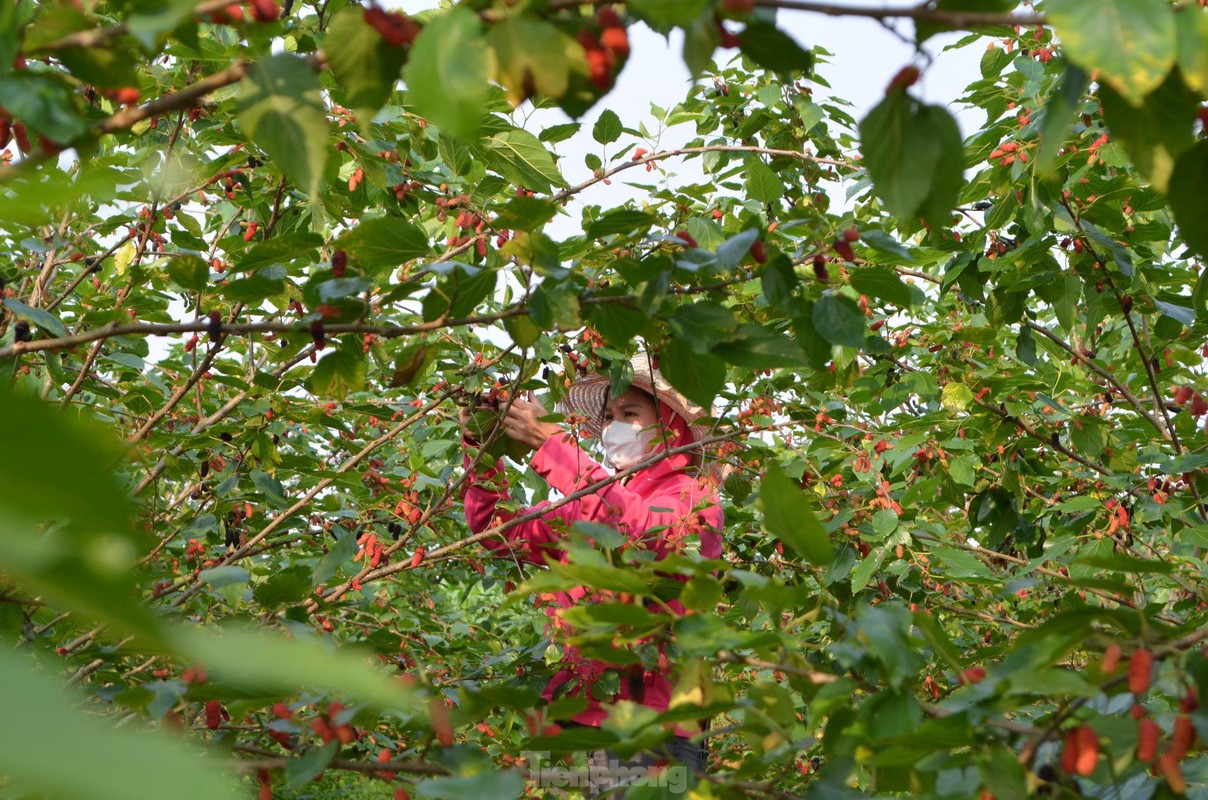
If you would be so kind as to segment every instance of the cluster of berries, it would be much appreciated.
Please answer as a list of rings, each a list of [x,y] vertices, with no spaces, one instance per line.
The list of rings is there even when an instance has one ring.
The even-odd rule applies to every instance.
[[[601,30],[598,36],[592,29],[584,29],[579,32],[577,38],[585,53],[589,71],[589,79],[594,86],[603,91],[610,89],[614,81],[614,69],[618,60],[627,59],[630,49],[626,28],[616,11],[610,6],[603,6],[597,14],[596,21]]]

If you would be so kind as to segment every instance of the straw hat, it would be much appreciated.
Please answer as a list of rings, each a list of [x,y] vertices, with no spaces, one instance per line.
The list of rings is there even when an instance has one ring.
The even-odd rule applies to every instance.
[[[703,438],[707,433],[704,427],[695,423],[707,414],[706,410],[689,400],[672,386],[653,366],[651,357],[645,353],[640,353],[629,360],[634,372],[631,386],[644,390],[679,415],[687,424],[688,432],[694,442]],[[603,425],[602,412],[610,398],[611,380],[608,375],[595,374],[581,378],[568,388],[560,404],[566,413],[576,412],[587,418],[582,427],[596,437],[600,437]]]

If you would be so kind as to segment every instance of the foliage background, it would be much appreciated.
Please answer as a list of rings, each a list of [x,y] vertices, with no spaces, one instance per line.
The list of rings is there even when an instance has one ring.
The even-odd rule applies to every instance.
[[[1208,15],[1201,2],[1052,0],[1042,5],[951,0],[869,15],[913,17],[920,38],[956,27],[984,54],[964,101],[987,112],[987,124],[963,143],[948,110],[918,101],[910,87],[927,60],[906,67],[862,121],[813,93],[827,66],[777,29],[777,15],[822,9],[811,3],[632,0],[607,12],[588,2],[462,3],[411,19],[347,3],[18,2],[0,8],[1,230],[4,246],[0,409],[0,635],[4,638],[0,781],[5,796],[111,797],[332,796],[513,796],[537,791],[519,759],[534,751],[634,750],[665,737],[664,723],[711,715],[712,774],[695,795],[1148,796],[1206,793],[1202,748],[1204,479],[1205,109]],[[653,566],[596,527],[571,540],[571,563],[542,571],[483,555],[458,506],[463,470],[456,409],[483,391],[534,391],[553,402],[577,371],[605,368],[623,386],[628,355],[646,350],[682,392],[717,409],[712,458],[725,463],[726,556],[714,563],[685,554]],[[560,657],[529,597],[583,583],[615,597],[566,616],[583,646],[619,663],[653,658],[650,636],[667,639],[680,668],[674,708],[662,717],[623,705],[601,731],[556,731],[574,703],[538,704],[537,694]],[[557,150],[577,125],[525,129],[524,104],[558,105],[576,117],[605,97],[626,56],[625,24],[685,30],[684,60],[700,79],[679,105],[633,120],[600,114],[586,182],[568,185]],[[592,203],[595,186],[628,180],[644,197],[614,208]],[[543,481],[512,463],[517,506],[544,497]],[[650,612],[640,599],[679,597],[694,613],[675,622]],[[694,131],[688,146],[660,152],[657,134],[670,125]],[[698,185],[669,178],[689,161],[706,175]]]

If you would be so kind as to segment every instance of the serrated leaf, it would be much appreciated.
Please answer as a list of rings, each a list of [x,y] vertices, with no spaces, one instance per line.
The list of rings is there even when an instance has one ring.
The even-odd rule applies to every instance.
[[[689,345],[675,338],[660,347],[660,371],[674,387],[695,403],[706,409],[711,408],[714,399],[724,388],[727,376],[727,369],[724,363],[715,356],[695,352]]]
[[[300,259],[317,257],[318,248],[323,244],[322,237],[312,233],[294,232],[281,235],[256,244],[238,258],[235,267],[235,271],[250,271],[277,264],[289,264]]]
[[[973,401],[974,395],[970,388],[961,383],[951,382],[944,386],[941,395],[941,402],[944,408],[950,412],[957,413],[965,411]]]
[[[429,22],[414,42],[404,73],[409,101],[414,104],[419,114],[454,136],[468,140],[476,138],[481,128],[488,97],[488,57],[486,41],[482,36],[482,24],[476,13],[467,8],[459,6],[442,13]]]
[[[1122,143],[1132,162],[1159,191],[1167,191],[1171,173],[1178,157],[1196,142],[1192,130],[1200,104],[1198,96],[1184,85],[1176,70],[1138,105],[1132,105],[1109,86],[1101,87],[1099,94],[1105,120],[1114,139]]]
[[[589,224],[586,231],[587,238],[592,239],[615,234],[628,233],[647,230],[655,223],[656,219],[652,214],[641,211],[629,209],[613,209]]]
[[[211,758],[156,730],[119,729],[85,710],[86,700],[47,674],[39,674],[33,661],[6,650],[0,654],[0,681],[5,687],[5,720],[12,723],[0,727],[0,763],[11,791],[21,794],[32,791],[42,797],[87,797],[96,800],[153,800],[166,797],[194,800],[238,796],[238,782],[221,768],[218,758]],[[33,736],[15,721],[37,719],[40,736]],[[74,767],[64,770],[60,755],[71,751]],[[53,737],[57,747],[47,748],[41,735]]]
[[[365,389],[368,364],[360,348],[343,346],[324,356],[316,365],[307,383],[310,391],[318,396],[329,397],[341,400],[350,393]]]
[[[493,136],[484,142],[479,149],[485,153],[489,167],[499,172],[512,184],[532,191],[549,192],[552,186],[566,186],[565,181],[557,167],[552,155],[532,133],[518,129],[512,129]]]
[[[832,344],[858,347],[863,345],[866,331],[866,318],[854,301],[844,295],[825,295],[815,302],[812,313],[812,321],[815,331],[824,339]]]
[[[942,107],[923,104],[899,87],[891,87],[885,98],[861,121],[859,128],[865,164],[877,195],[889,211],[907,225],[913,225],[920,217],[933,227],[943,227],[949,222],[948,217],[958,198],[963,179],[963,149],[959,129],[951,114]]]
[[[851,286],[858,292],[890,302],[900,307],[907,308],[913,304],[913,296],[910,289],[893,270],[870,267],[852,270],[850,274]]]
[[[345,250],[357,259],[362,267],[371,271],[400,265],[407,261],[427,255],[430,249],[426,234],[418,227],[398,217],[380,217],[362,222],[339,239],[336,243],[336,248]]]
[[[1171,4],[1165,0],[1049,0],[1045,9],[1067,56],[1086,70],[1099,70],[1101,81],[1105,81],[1131,103],[1136,104],[1163,82],[1176,57],[1176,25]]]
[[[299,56],[283,53],[252,63],[240,85],[237,118],[244,135],[271,157],[272,165],[313,198],[317,196],[328,155],[328,125],[320,80]]]
[[[324,41],[330,44],[324,50],[333,75],[343,92],[342,101],[366,122],[392,95],[401,70],[407,59],[406,49],[389,45],[376,30],[366,22],[364,8],[348,7],[337,12],[328,24]]]
[[[768,466],[761,481],[757,503],[763,514],[763,526],[814,566],[825,567],[834,559],[834,550],[831,541],[812,511],[805,493],[788,478],[776,463],[772,462]]]
[[[51,336],[56,337],[63,337],[68,335],[67,329],[56,316],[42,309],[36,308],[11,298],[4,299],[4,304],[13,315],[30,323]]]
[[[582,127],[580,123],[563,123],[542,128],[538,135],[539,141],[547,143],[557,143],[572,138]]]
[[[1204,191],[1208,183],[1208,140],[1201,140],[1193,147],[1182,154],[1176,162],[1169,185],[1169,202],[1181,235],[1188,246],[1203,257],[1208,257],[1208,192]]]
[[[685,27],[698,17],[709,4],[708,0],[630,0],[627,5],[630,11],[640,19],[648,23],[651,28],[664,33],[675,27]]]
[[[785,189],[783,184],[773,170],[759,158],[751,158],[746,163],[746,186],[748,194],[752,199],[764,204],[775,203],[783,194]]]
[[[601,144],[608,144],[614,142],[620,137],[623,127],[620,119],[616,113],[610,109],[604,109],[594,125],[592,133],[594,140]]]
[[[782,75],[807,74],[812,72],[814,59],[811,52],[802,48],[794,39],[771,23],[756,20],[749,23],[738,36],[740,49],[744,54],[760,66]]]
[[[486,39],[494,52],[494,62],[499,82],[506,88],[509,102],[516,107],[535,93],[548,98],[558,99],[566,93],[569,81],[569,65],[558,29],[552,23],[527,15],[508,15],[491,27]]]
[[[165,270],[171,280],[180,287],[192,291],[201,291],[207,288],[209,281],[210,268],[205,259],[195,255],[185,255],[168,259]]]

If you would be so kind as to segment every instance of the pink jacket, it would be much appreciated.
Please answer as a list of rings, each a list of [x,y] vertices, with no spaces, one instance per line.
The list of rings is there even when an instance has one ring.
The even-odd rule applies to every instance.
[[[482,541],[490,550],[511,551],[528,562],[544,565],[546,557],[564,563],[567,555],[556,545],[575,521],[604,523],[630,538],[634,545],[652,550],[658,559],[683,547],[689,539],[696,538],[700,555],[707,558],[721,557],[723,516],[716,494],[687,468],[692,463],[691,455],[677,453],[631,476],[624,484],[617,482],[505,531],[502,537]],[[608,472],[581,449],[571,435],[551,437],[533,454],[529,465],[556,490],[566,495],[610,477]],[[542,695],[550,701],[573,680],[565,694],[582,697],[587,688],[588,708],[573,718],[576,722],[597,726],[609,713],[589,689],[608,664],[583,658],[574,647],[566,647],[563,659],[564,668],[551,679]],[[465,497],[465,513],[472,531],[479,532],[519,514],[496,511],[496,504],[507,497],[498,466],[472,476]],[[670,665],[662,655],[657,670],[628,669],[623,673],[618,699],[629,699],[661,712],[667,709],[672,689],[666,673]],[[582,586],[552,594],[546,610],[554,627],[561,625],[556,610],[574,605],[589,592]],[[689,442],[683,422],[676,418],[679,443]],[[675,601],[668,605],[678,614],[684,614],[682,605]],[[518,513],[525,513],[547,506],[547,502]],[[481,482],[493,478],[498,489]]]

